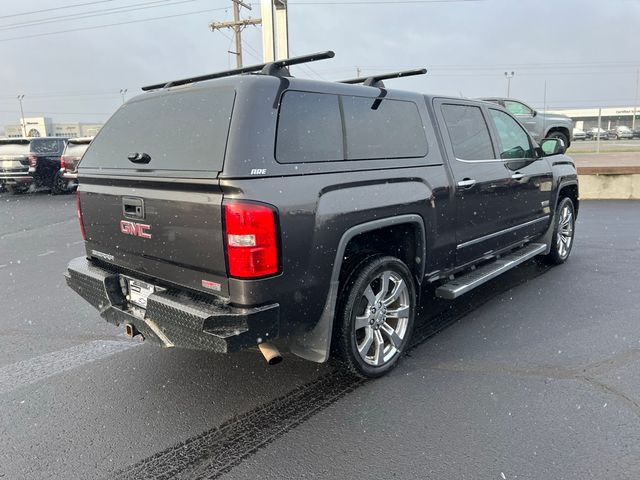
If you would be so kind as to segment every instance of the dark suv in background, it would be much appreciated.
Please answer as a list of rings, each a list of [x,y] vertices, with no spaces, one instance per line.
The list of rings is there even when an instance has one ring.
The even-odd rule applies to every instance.
[[[493,103],[387,89],[381,80],[426,72],[404,72],[336,82],[291,78],[288,65],[334,56],[326,53],[145,87],[150,92],[131,99],[114,114],[92,142],[79,167],[78,213],[87,253],[68,264],[67,284],[99,311],[103,319],[164,346],[227,352],[258,347],[270,362],[279,359],[279,347],[320,363],[332,358],[348,370],[365,377],[378,377],[391,369],[409,345],[422,284],[434,284],[436,296],[452,300],[536,255],[551,263],[563,263],[570,255],[579,203],[576,169],[559,139],[545,139],[538,145],[511,113]]]
[[[53,189],[55,180],[60,168],[60,158],[68,138],[52,137],[35,137],[33,138],[12,138],[0,140],[0,181],[7,190],[15,193],[24,192],[33,184],[36,188],[45,187]]]

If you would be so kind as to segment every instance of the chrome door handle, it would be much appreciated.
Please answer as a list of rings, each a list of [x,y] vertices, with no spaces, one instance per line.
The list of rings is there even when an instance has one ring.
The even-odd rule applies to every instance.
[[[471,187],[476,184],[476,180],[474,179],[465,179],[463,180],[458,182],[457,185],[460,187],[467,188]]]
[[[519,180],[523,178],[524,178],[525,175],[520,173],[515,173],[511,175],[511,178],[515,180]]]

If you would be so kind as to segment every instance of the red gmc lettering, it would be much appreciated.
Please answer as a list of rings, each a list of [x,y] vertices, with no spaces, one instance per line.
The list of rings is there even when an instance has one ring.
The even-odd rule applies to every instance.
[[[142,238],[148,239],[153,238],[151,234],[146,232],[152,227],[150,225],[127,221],[128,220],[120,220],[120,229],[122,233],[129,235],[138,236]]]

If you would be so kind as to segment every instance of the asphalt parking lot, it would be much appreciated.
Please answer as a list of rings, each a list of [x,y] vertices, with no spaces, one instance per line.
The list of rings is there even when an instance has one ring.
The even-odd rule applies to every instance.
[[[381,380],[362,382],[334,372],[330,366],[313,364],[291,356],[278,366],[268,367],[255,351],[221,357],[192,351],[168,350],[126,339],[121,331],[101,321],[94,310],[66,287],[62,276],[68,260],[83,254],[73,195],[53,197],[43,192],[27,195],[0,194],[0,276],[2,296],[0,324],[0,479],[280,478],[587,479],[640,479],[640,292],[640,202],[582,202],[574,249],[568,264],[550,269],[530,262],[452,303],[432,300],[426,290],[415,346],[395,371]]]

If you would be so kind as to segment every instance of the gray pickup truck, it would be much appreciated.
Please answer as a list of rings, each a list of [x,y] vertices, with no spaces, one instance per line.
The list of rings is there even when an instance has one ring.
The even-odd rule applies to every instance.
[[[515,116],[537,142],[539,142],[544,138],[557,138],[561,139],[566,147],[570,146],[572,136],[573,122],[569,117],[563,115],[537,111],[523,102],[507,98],[482,98],[481,100],[498,104],[502,106],[510,113]]]
[[[128,336],[140,336],[161,345],[226,353],[257,346],[271,364],[280,359],[279,348],[318,363],[332,359],[345,369],[363,377],[377,377],[389,371],[408,347],[423,285],[432,283],[437,297],[452,300],[536,255],[556,265],[569,258],[579,206],[577,170],[558,139],[544,139],[538,145],[515,118],[501,106],[479,101],[387,89],[381,80],[427,72],[418,70],[333,82],[292,78],[287,66],[334,56],[332,51],[261,65],[153,85],[118,109],[92,142],[79,165],[78,213],[87,253],[71,261],[66,275],[69,286],[96,308],[105,321],[124,326]]]

